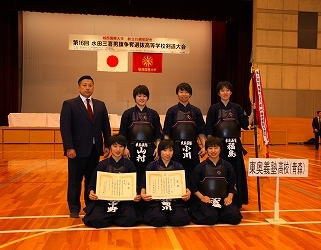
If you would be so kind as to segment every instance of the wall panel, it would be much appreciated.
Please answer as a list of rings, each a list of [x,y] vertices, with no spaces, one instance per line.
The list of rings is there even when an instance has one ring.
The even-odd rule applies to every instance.
[[[311,119],[315,114],[316,110],[321,110],[321,73],[321,0],[258,0],[253,2],[254,9],[253,28],[254,26],[253,41],[254,60],[261,71],[261,76],[264,88],[264,92],[268,115],[278,117],[305,117]],[[299,25],[303,30],[311,28],[317,31],[317,48],[313,49],[297,48],[298,44],[298,39]],[[310,12],[314,19],[306,18],[299,24],[299,12]],[[279,38],[270,34],[279,34],[282,33],[282,44],[278,45]],[[269,43],[271,38],[277,39],[274,43]],[[303,36],[303,40],[309,40],[309,36]],[[303,25],[313,21],[312,25]]]

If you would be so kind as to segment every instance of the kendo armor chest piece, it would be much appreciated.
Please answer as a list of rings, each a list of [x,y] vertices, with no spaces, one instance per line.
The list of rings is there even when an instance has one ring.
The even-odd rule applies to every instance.
[[[155,141],[154,130],[150,120],[150,116],[147,116],[147,113],[133,112],[132,119],[132,123],[128,129],[128,140],[131,141],[136,141],[151,142]]]
[[[224,165],[221,165],[214,167],[210,165],[206,165],[205,178],[201,181],[199,183],[199,190],[202,194],[211,198],[222,197],[227,197],[228,193],[228,187],[226,179],[226,172],[224,168]]]
[[[198,136],[197,131],[197,127],[195,123],[192,118],[191,112],[190,111],[186,112],[179,110],[177,113],[176,121],[177,119],[177,121],[173,127],[172,125],[171,134],[171,139],[174,141],[186,140],[187,141],[196,141]]]
[[[241,136],[241,128],[234,114],[231,109],[227,110],[219,109],[218,116],[218,121],[219,122],[214,125],[213,135],[222,138],[237,138]]]

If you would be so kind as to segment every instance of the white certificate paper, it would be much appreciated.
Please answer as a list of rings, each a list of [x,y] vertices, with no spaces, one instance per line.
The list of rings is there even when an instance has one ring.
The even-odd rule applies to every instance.
[[[136,173],[115,173],[97,171],[96,194],[100,200],[110,200],[117,201],[134,200],[136,193]]]
[[[153,199],[171,199],[180,198],[186,193],[185,170],[174,170],[172,171],[146,171],[146,194],[151,195]]]

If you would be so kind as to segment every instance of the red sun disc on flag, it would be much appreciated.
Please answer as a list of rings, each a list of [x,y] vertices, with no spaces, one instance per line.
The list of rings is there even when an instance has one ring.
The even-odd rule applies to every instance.
[[[116,67],[118,65],[119,61],[117,57],[118,56],[112,55],[108,57],[106,61],[107,65],[111,67]]]

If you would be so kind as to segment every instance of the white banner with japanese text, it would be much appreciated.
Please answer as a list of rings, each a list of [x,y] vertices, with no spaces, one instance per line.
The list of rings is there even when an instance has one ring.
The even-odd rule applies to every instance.
[[[118,51],[139,52],[160,53],[190,54],[190,45],[188,39],[164,38],[138,37],[126,36],[93,35],[73,34],[69,34],[69,50],[80,50],[97,51],[101,50]]]

